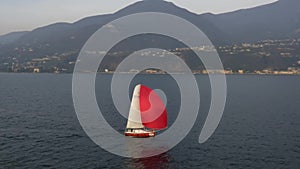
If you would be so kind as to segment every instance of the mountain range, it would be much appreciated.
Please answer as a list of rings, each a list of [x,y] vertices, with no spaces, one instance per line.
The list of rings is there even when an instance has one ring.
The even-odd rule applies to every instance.
[[[12,43],[17,40],[21,37],[27,33],[29,32],[27,31],[23,31],[21,32],[15,32],[9,33],[5,35],[0,36],[0,45],[3,45]]]
[[[274,3],[265,5],[250,9],[239,10],[234,12],[227,13],[218,15],[208,14],[204,14],[203,18],[205,18],[211,22],[217,27],[223,31],[230,38],[231,42],[250,42],[269,39],[300,38],[300,9],[299,11],[300,1],[298,0],[280,0]]]
[[[84,18],[74,23],[56,23],[27,32],[21,32],[11,33],[7,35],[0,36],[0,59],[6,57],[11,56],[30,59],[38,57],[56,55],[73,51],[79,51],[84,44],[92,34],[104,25],[120,17],[136,13],[145,12],[161,12],[175,15],[183,18],[189,21],[201,29],[211,40],[216,45],[231,45],[236,43],[249,42],[255,42],[268,39],[275,39],[296,38],[300,38],[300,12],[299,8],[300,4],[300,0],[282,0],[269,4],[253,8],[240,10],[222,14],[213,14],[209,13],[201,14],[196,14],[179,7],[172,3],[161,0],[144,0],[133,4],[112,14],[101,15]],[[143,38],[119,48],[119,50],[132,50],[141,48],[138,44],[150,44],[147,46],[153,46],[153,41],[157,42],[154,46],[158,46],[164,48],[176,48],[179,44],[163,38],[155,37],[154,39]]]

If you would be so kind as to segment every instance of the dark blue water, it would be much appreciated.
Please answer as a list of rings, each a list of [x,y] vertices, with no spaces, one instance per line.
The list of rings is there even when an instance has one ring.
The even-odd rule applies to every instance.
[[[115,156],[103,150],[92,142],[82,129],[77,119],[72,102],[72,75],[37,74],[0,74],[0,168],[143,168],[250,168],[278,168],[282,169],[289,168],[300,169],[300,76],[241,76],[233,75],[228,77],[228,98],[223,118],[215,134],[204,144],[198,144],[198,138],[210,103],[210,87],[206,76],[197,76],[201,93],[201,106],[197,122],[188,136],[178,145],[170,151],[159,156],[143,159],[131,159]],[[174,112],[170,116],[170,124],[175,120],[178,107],[178,89],[170,77],[162,75],[143,75],[136,78],[132,85],[139,82],[146,83],[151,86],[159,86],[165,90],[168,96],[168,112]],[[115,112],[115,109],[109,98],[109,84],[111,76],[107,75],[97,79],[97,98],[105,112]],[[118,130],[122,131],[126,121],[121,117],[111,117],[106,113],[107,120]]]

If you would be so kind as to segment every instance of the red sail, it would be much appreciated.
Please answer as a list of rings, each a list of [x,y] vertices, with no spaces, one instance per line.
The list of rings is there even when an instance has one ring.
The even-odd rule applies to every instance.
[[[140,92],[140,105],[141,119],[144,126],[151,129],[163,129],[167,127],[167,113],[166,108],[163,101],[162,100],[156,92],[148,87],[141,85]]]

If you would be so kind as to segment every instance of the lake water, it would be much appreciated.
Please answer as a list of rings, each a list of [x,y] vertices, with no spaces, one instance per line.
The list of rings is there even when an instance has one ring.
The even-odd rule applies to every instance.
[[[103,150],[89,139],[82,129],[76,116],[72,100],[72,75],[66,74],[59,75],[49,74],[0,74],[0,168],[117,168],[213,168],[267,168],[271,169],[300,168],[300,76],[265,76],[247,75],[243,76],[235,75],[227,76],[228,88],[228,96],[224,115],[218,128],[212,137],[205,144],[199,144],[198,139],[210,102],[210,87],[207,76],[199,75],[195,76],[200,84],[201,100],[201,105],[198,119],[192,130],[184,140],[170,151],[158,156],[144,159],[132,159],[119,157]],[[144,83],[154,87],[160,87],[166,92],[168,99],[169,124],[172,124],[176,118],[179,105],[178,89],[173,79],[165,75],[141,75],[134,79],[132,86],[136,83]],[[96,88],[97,98],[104,112],[116,112],[109,95],[110,75],[103,75],[97,78]],[[115,113],[106,113],[105,116],[107,120],[114,128],[120,132],[124,130],[126,120]]]

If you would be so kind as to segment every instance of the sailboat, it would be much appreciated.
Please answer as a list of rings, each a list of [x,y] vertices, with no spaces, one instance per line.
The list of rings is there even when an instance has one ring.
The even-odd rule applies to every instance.
[[[167,113],[166,108],[164,103],[157,93],[149,87],[140,84],[136,86],[133,93],[132,100],[130,108],[128,120],[125,132],[125,136],[138,137],[144,138],[147,137],[155,137],[157,130],[162,130],[167,128]]]

